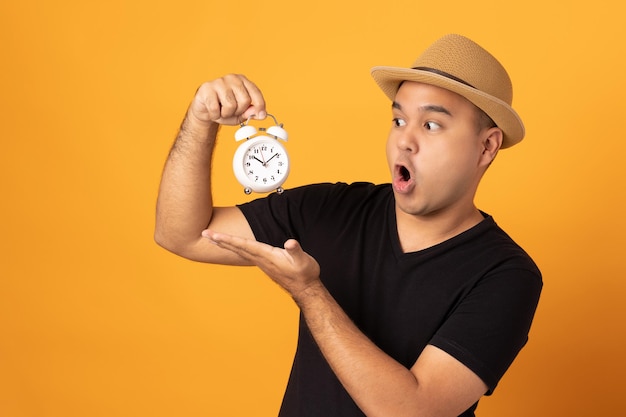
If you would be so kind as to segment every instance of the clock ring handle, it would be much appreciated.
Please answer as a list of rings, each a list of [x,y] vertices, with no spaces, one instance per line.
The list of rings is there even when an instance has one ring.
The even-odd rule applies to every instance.
[[[281,127],[284,125],[281,123],[279,123],[274,115],[267,113],[267,116],[271,117],[274,121],[277,126]],[[241,122],[240,125],[241,127],[246,126],[255,115],[253,114],[248,117],[245,122]]]
[[[268,128],[261,127],[259,130],[268,134],[272,136],[276,139],[280,139],[284,141],[288,141],[288,135],[287,131],[283,128],[283,124],[278,122],[275,116],[268,113],[267,115],[271,117],[274,121],[275,125]],[[256,127],[249,125],[250,120],[256,115],[250,115],[245,122],[240,122],[240,127],[235,134],[236,142],[244,139],[249,139],[257,133]]]

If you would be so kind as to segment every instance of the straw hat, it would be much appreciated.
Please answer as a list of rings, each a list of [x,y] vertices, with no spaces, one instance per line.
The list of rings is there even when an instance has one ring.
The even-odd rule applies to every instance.
[[[490,53],[468,38],[455,34],[449,34],[436,41],[420,55],[410,68],[379,66],[372,68],[371,74],[384,93],[393,101],[402,81],[416,81],[440,87],[456,93],[464,97],[481,109],[491,117],[504,134],[502,148],[507,148],[521,141],[525,133],[523,122],[512,107],[512,83],[505,69]]]

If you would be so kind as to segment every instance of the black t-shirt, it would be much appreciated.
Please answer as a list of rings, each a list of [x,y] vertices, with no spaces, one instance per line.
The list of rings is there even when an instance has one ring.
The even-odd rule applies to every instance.
[[[403,253],[397,233],[394,196],[390,184],[376,185],[365,183],[346,184],[339,183],[304,186],[240,205],[258,241],[281,247],[288,238],[295,238],[320,265],[322,282],[351,319],[375,344],[400,363],[410,369],[427,343],[436,346],[465,364],[488,385],[490,394],[525,342],[542,288],[541,274],[532,260],[488,215],[476,226],[442,243],[418,252]],[[280,413],[280,417],[338,417],[363,416],[325,361],[301,316],[297,351]],[[461,416],[474,416],[475,404]]]

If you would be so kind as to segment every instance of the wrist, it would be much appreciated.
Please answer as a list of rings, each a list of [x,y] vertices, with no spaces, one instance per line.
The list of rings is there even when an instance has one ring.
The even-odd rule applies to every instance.
[[[187,112],[187,113],[182,123],[180,130],[187,136],[199,141],[213,143],[218,133],[220,126],[218,123],[211,121],[203,120],[195,116],[191,110]]]
[[[308,284],[301,289],[291,293],[292,297],[301,310],[306,308],[313,301],[322,297],[328,293],[322,282],[318,279]]]

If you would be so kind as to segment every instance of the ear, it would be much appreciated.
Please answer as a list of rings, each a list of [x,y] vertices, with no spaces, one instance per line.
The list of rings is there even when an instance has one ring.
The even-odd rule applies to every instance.
[[[493,127],[484,131],[482,135],[482,139],[481,143],[483,147],[482,156],[481,154],[480,164],[486,167],[490,165],[496,157],[497,153],[501,147],[503,139],[503,133],[501,129],[497,127]]]

